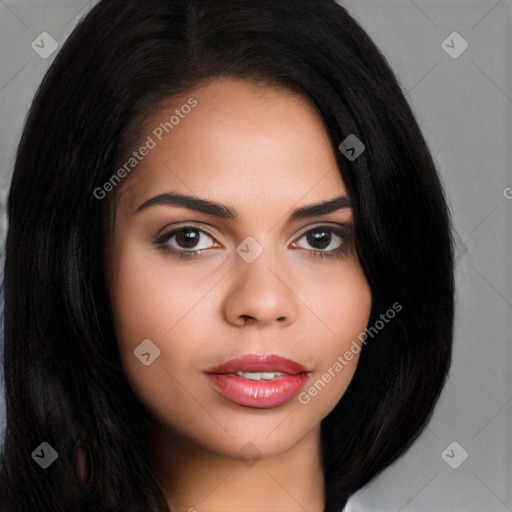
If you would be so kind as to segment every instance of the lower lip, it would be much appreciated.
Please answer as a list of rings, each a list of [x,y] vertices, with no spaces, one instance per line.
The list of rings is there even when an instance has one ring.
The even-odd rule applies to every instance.
[[[229,400],[237,404],[250,407],[263,408],[269,408],[278,406],[292,399],[300,390],[308,378],[308,374],[289,375],[269,380],[263,380],[257,381],[244,378],[235,374],[213,374],[207,373],[206,376],[216,390]]]

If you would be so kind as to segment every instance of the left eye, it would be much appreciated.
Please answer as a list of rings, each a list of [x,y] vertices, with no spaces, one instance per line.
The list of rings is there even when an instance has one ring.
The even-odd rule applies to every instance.
[[[316,228],[303,234],[299,239],[305,238],[308,244],[316,251],[320,250],[328,252],[336,250],[343,246],[345,242],[344,237],[346,237],[347,233],[341,230],[334,228],[322,227],[320,228]]]

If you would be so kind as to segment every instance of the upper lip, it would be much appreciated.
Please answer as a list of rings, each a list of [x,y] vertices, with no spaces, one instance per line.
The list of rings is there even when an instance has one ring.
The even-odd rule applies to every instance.
[[[295,375],[309,372],[304,366],[292,360],[276,355],[247,354],[243,356],[231,359],[217,366],[208,369],[205,373],[211,373],[224,374],[240,372],[277,372]]]

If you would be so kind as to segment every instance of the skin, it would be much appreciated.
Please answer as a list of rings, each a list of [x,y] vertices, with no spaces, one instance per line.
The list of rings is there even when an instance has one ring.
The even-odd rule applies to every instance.
[[[141,140],[192,96],[199,103],[140,163],[123,185],[107,246],[107,279],[124,371],[133,390],[149,410],[150,460],[175,511],[322,511],[326,500],[320,457],[320,423],[342,397],[355,372],[359,353],[306,404],[299,403],[296,397],[279,406],[266,409],[238,405],[226,399],[207,384],[203,371],[231,358],[250,353],[282,355],[303,365],[311,372],[303,390],[317,382],[368,325],[372,294],[349,236],[341,238],[331,233],[331,242],[317,242],[306,234],[319,226],[352,230],[351,208],[290,222],[290,213],[297,208],[347,195],[327,133],[317,112],[307,100],[291,91],[226,77],[201,86],[180,97],[169,98],[152,113]],[[157,205],[136,211],[144,202],[167,191],[193,195],[231,206],[240,214],[238,219],[225,219],[175,206]],[[199,257],[180,261],[152,242],[161,232],[191,225],[206,232],[195,246],[179,245],[178,236],[170,237],[162,244],[180,251],[205,248]],[[149,339],[160,349],[160,356],[145,367],[133,352],[144,339]],[[250,235],[264,250],[251,264],[238,255],[235,249]],[[312,251],[330,252],[346,243],[349,247],[343,258],[319,258]],[[254,458],[248,463],[242,456],[246,452]]]

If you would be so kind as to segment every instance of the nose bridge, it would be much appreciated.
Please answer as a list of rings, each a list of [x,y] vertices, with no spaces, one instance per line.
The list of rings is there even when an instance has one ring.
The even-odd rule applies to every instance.
[[[251,237],[247,237],[236,249],[238,257],[235,266],[241,280],[240,285],[245,285],[247,289],[255,295],[261,293],[265,294],[269,298],[282,294],[283,283],[274,275],[284,267],[279,264],[278,249],[272,245],[274,243],[271,236],[266,236],[262,244]]]
[[[229,320],[236,323],[250,318],[261,323],[271,323],[275,321],[290,322],[294,320],[297,314],[297,299],[295,295],[286,283],[287,279],[284,262],[281,261],[281,252],[278,247],[273,247],[272,236],[266,236],[262,244],[252,237],[248,237],[236,247],[237,256],[233,271],[233,282],[226,301],[226,315]]]

